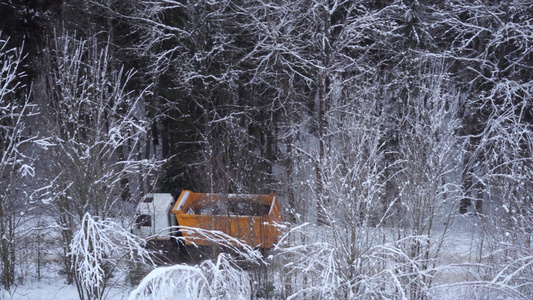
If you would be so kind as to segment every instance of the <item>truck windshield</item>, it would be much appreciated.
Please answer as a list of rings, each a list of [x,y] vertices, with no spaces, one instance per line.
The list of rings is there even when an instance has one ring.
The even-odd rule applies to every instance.
[[[151,227],[151,216],[149,215],[139,215],[137,218],[135,223],[138,228],[142,227],[140,226]]]

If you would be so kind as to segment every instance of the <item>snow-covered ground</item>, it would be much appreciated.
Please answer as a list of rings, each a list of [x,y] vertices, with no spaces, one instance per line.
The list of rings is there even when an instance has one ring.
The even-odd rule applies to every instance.
[[[17,286],[10,294],[4,291],[0,299],[12,299],[16,300],[20,299],[37,300],[74,300],[79,299],[75,284],[66,284],[65,276],[58,273],[59,269],[53,266],[49,266],[42,269],[42,277],[40,281],[33,279],[28,280],[23,284]],[[118,278],[117,283],[109,291],[107,299],[114,300],[127,299],[132,288],[125,283],[125,276],[120,276],[123,278]]]
[[[10,299],[55,300],[63,299],[68,300],[73,299],[71,300],[79,299],[79,298],[75,285],[70,285],[64,284],[64,279],[59,278],[55,281],[44,280],[40,282],[36,282],[20,286],[14,291],[12,295],[4,293],[4,299]]]
[[[506,296],[501,290],[496,290],[492,295],[490,281],[481,281],[483,269],[489,265],[489,261],[482,261],[490,253],[482,247],[483,253],[479,252],[479,244],[487,241],[480,224],[480,219],[473,215],[457,215],[450,230],[447,234],[446,233],[436,268],[435,279],[431,294],[436,299],[466,299],[465,297],[475,299],[483,298],[492,299],[513,299]],[[49,259],[48,263],[43,266],[41,272],[41,279],[37,280],[35,274],[31,274],[36,268],[30,265],[28,275],[23,284],[18,284],[11,294],[4,293],[2,299],[60,300],[79,299],[75,285],[69,285],[65,283],[65,276],[61,274],[59,262],[53,259]],[[106,298],[112,300],[127,299],[135,286],[130,285],[126,271],[120,271],[115,273],[111,281],[112,287],[109,291]],[[182,271],[190,269],[194,272],[201,273],[201,268],[184,266],[175,270]],[[164,273],[161,268],[159,272],[155,272],[151,276],[155,278],[157,274]],[[207,270],[212,266],[204,265],[202,270]],[[282,286],[281,282],[274,282],[274,286]],[[180,291],[173,289],[173,296]],[[433,237],[438,237],[439,233],[434,233]],[[191,277],[191,282],[197,279]],[[376,230],[369,227],[370,231]],[[236,278],[240,276],[231,275]]]
[[[64,279],[58,277],[58,280],[54,281],[43,280],[43,281],[20,286],[11,295],[4,293],[4,299],[17,299],[40,300],[75,300],[79,298],[75,285],[68,285],[64,283]],[[130,288],[125,288],[115,287],[110,290],[108,299],[111,300],[127,299]]]

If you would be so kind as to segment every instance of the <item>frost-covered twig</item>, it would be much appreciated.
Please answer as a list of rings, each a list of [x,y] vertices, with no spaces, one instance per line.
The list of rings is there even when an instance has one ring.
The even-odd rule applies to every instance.
[[[209,241],[209,243],[229,249],[249,262],[260,263],[265,264],[262,254],[257,250],[240,240],[221,231],[183,226],[174,227],[185,233],[185,237],[178,237],[177,239],[186,241],[195,245],[195,241]]]

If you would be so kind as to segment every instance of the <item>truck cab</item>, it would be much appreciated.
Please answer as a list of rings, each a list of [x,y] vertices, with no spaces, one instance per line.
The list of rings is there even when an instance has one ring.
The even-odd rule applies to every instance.
[[[170,211],[174,203],[174,197],[169,193],[151,193],[144,196],[137,206],[135,213],[135,222],[132,233],[142,238],[153,241],[170,241],[174,233],[173,226],[177,226],[177,222],[175,216]]]

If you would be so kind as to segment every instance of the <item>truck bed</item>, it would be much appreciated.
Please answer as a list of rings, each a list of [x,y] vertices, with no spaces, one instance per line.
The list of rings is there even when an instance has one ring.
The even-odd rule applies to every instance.
[[[186,244],[210,245],[214,242],[193,229],[220,231],[253,247],[264,248],[271,248],[279,240],[280,232],[276,223],[282,221],[282,218],[277,198],[274,194],[264,195],[244,194],[221,194],[195,193],[188,190],[183,190],[171,211],[176,217],[179,226],[192,229],[181,231]]]

